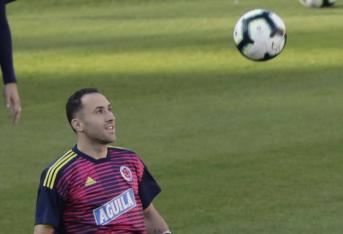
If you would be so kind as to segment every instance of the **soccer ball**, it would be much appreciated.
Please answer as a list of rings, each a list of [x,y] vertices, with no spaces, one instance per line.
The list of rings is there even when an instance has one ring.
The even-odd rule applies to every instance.
[[[327,7],[332,6],[335,2],[335,0],[299,0],[301,4],[307,7],[315,7],[313,8]]]
[[[269,60],[275,57],[281,53],[285,46],[287,37],[286,32],[286,27],[284,23],[280,17],[276,14],[272,12],[261,9],[256,9],[246,13],[240,18],[235,26],[233,35],[236,46],[242,55],[251,60],[258,61],[264,61]]]

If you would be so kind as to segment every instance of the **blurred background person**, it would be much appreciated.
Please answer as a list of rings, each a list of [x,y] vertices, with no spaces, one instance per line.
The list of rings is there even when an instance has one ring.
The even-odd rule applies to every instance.
[[[10,110],[11,119],[14,124],[18,122],[21,113],[21,109],[20,98],[17,86],[15,73],[13,64],[12,45],[10,29],[7,19],[6,14],[6,4],[14,0],[0,0],[0,61],[1,67],[4,86],[4,95],[6,107]]]

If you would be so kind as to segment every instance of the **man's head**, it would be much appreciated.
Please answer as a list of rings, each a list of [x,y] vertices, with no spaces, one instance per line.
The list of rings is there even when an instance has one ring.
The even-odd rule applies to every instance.
[[[112,111],[112,107],[110,103],[105,96],[98,92],[98,90],[93,88],[86,88],[76,91],[68,100],[66,106],[66,112],[68,120],[74,132],[76,132],[77,136],[92,142],[103,144],[113,143],[115,140],[115,118]]]

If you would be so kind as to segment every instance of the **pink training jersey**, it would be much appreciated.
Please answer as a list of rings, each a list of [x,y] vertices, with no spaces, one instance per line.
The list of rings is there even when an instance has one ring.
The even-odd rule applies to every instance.
[[[43,171],[38,192],[35,224],[41,224],[50,225],[54,227],[57,233],[107,234],[112,233],[119,234],[123,233],[128,234],[133,233],[142,234],[146,234],[147,232],[144,222],[143,210],[150,204],[156,195],[160,192],[160,188],[143,163],[135,153],[126,149],[112,147],[108,147],[108,153],[106,158],[97,160],[81,152],[75,146]]]

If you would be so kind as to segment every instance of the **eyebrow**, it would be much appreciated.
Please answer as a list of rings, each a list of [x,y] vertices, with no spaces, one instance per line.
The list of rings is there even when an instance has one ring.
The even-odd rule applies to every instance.
[[[93,111],[97,111],[96,110],[107,108],[105,106],[96,106]],[[113,106],[111,105],[113,104],[108,104],[107,107],[108,108]]]

